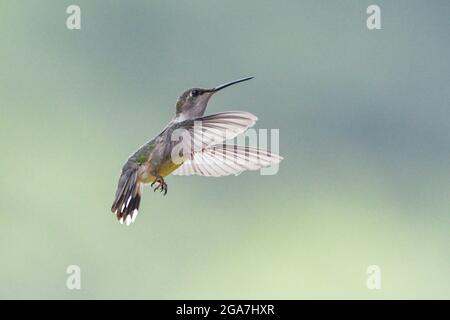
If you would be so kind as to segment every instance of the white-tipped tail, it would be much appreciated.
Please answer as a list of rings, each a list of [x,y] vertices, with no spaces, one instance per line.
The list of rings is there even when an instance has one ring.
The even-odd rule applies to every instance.
[[[114,202],[112,206],[111,210],[116,216],[120,224],[125,224],[128,226],[135,221],[138,212],[141,196],[141,183],[137,181],[137,170],[133,168],[123,170],[119,181]]]

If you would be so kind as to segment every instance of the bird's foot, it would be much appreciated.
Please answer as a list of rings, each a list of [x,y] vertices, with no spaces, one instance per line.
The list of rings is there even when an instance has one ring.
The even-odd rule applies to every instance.
[[[158,176],[157,176],[153,183],[151,185],[152,188],[155,184],[157,184],[154,189],[154,192],[158,190],[159,188],[160,192],[164,192],[164,195],[168,194],[167,193],[168,187],[163,178],[164,177]]]

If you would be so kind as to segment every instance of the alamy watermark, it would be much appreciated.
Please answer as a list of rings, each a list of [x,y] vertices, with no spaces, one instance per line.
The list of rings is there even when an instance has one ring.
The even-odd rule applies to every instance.
[[[366,25],[369,30],[380,30],[381,28],[381,10],[379,6],[377,5],[371,5],[367,8],[366,13],[370,16],[368,16],[366,21]]]
[[[236,135],[236,130],[226,130],[204,126],[202,121],[195,121],[193,129],[181,128],[175,129],[171,135],[171,139],[175,144],[171,153],[171,159],[174,164],[181,164],[188,160],[192,159],[199,154],[203,154],[207,150],[207,156],[202,157],[201,162],[207,165],[221,164],[233,168],[244,168],[249,169],[259,167],[261,175],[273,175],[277,174],[279,167],[280,156],[278,156],[279,150],[279,129],[258,129],[250,128],[241,134]],[[270,138],[270,151],[268,151],[268,138]]]
[[[66,27],[70,30],[80,30],[81,28],[81,8],[77,5],[71,5],[67,7],[66,12],[69,15],[66,20]]]
[[[81,268],[77,265],[69,265],[66,269],[66,274],[67,272],[68,276],[66,280],[66,285],[67,289],[72,290],[80,290],[81,288]]]
[[[380,290],[381,288],[381,268],[377,265],[371,265],[367,267],[366,272],[368,276],[367,280],[366,281],[366,285],[367,289],[372,290]]]

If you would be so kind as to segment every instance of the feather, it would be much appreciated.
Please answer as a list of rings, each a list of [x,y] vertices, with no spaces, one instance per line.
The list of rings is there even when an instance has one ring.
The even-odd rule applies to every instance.
[[[244,146],[232,145],[225,145],[222,144],[213,146],[202,151],[194,153],[191,158],[185,161],[178,169],[173,172],[174,175],[192,175],[211,176],[215,177],[231,175],[237,175],[246,170],[256,170],[279,163],[283,158],[280,156],[267,151]]]
[[[115,199],[110,210],[114,213],[121,224],[125,223],[126,225],[130,225],[136,218],[139,208],[141,196],[141,191],[142,187],[137,178],[138,176],[138,169],[135,165],[131,167],[124,167],[118,183]]]

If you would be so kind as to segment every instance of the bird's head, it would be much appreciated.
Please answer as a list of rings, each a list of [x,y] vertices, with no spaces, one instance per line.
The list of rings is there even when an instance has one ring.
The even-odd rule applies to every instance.
[[[254,77],[248,77],[241,79],[237,80],[226,83],[211,89],[193,88],[186,91],[180,96],[176,104],[176,117],[180,118],[180,120],[189,119],[202,116],[204,113],[207,106],[209,100],[213,94],[229,86],[245,81],[252,79]]]

